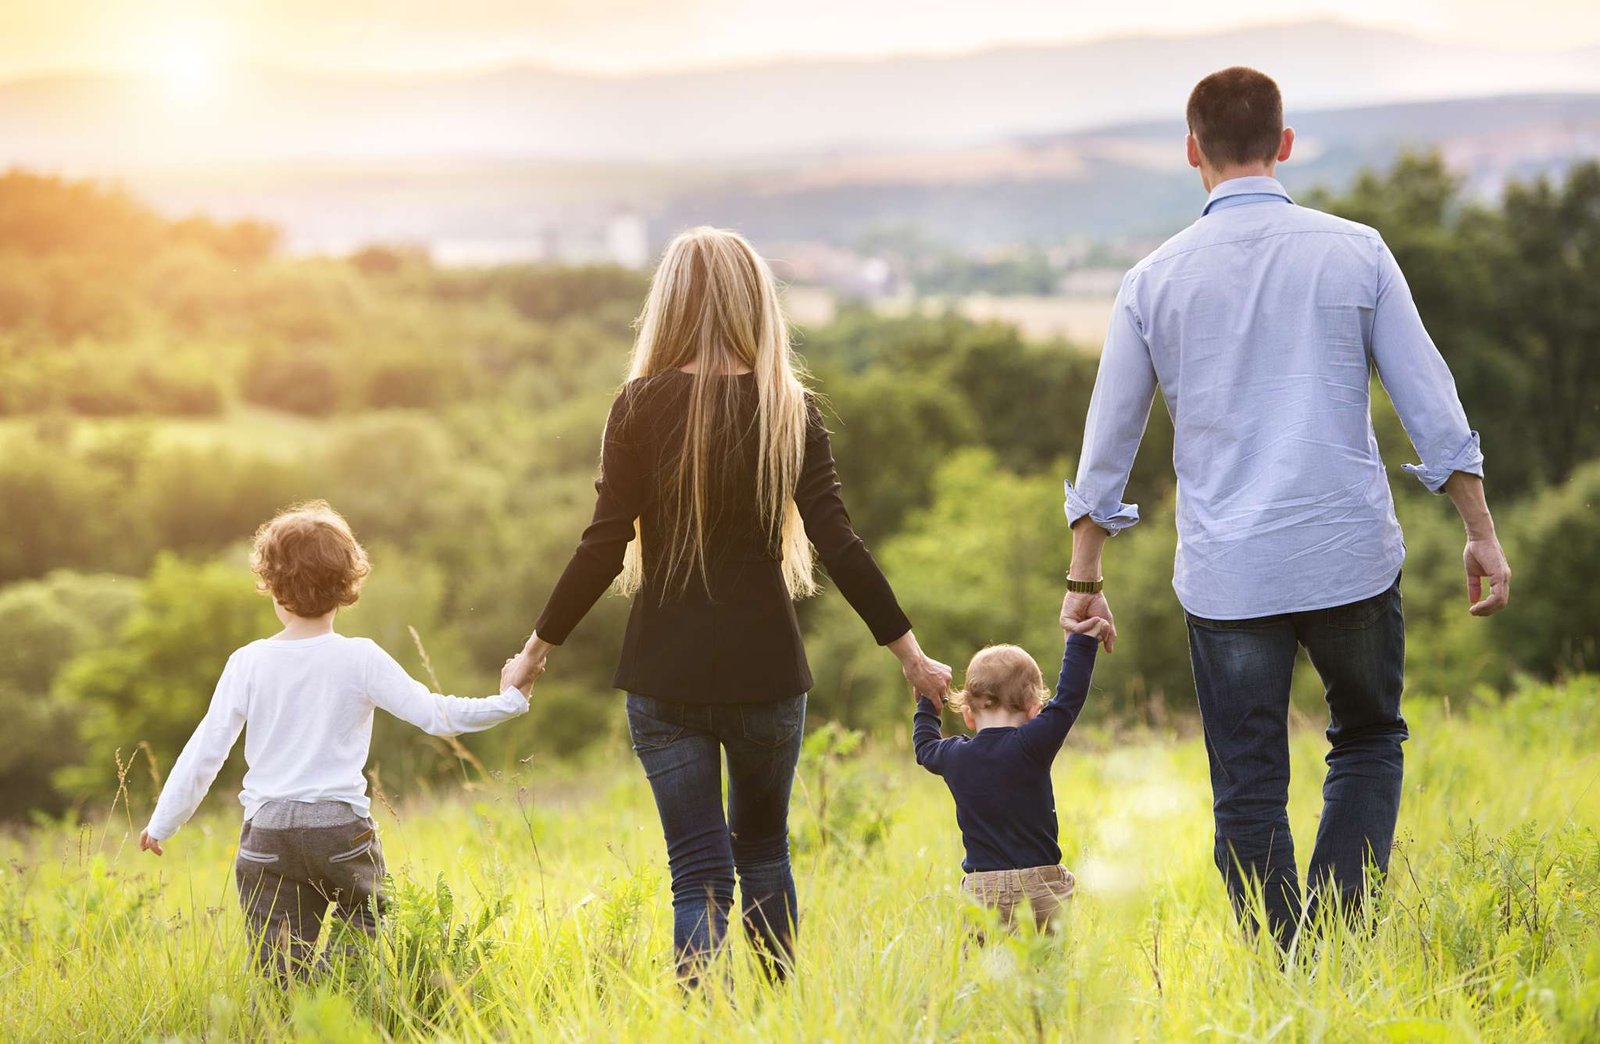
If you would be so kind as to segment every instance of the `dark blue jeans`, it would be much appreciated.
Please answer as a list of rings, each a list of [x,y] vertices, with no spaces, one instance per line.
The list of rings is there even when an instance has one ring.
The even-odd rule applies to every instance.
[[[1250,888],[1260,887],[1271,931],[1281,945],[1289,944],[1301,919],[1302,897],[1286,806],[1290,773],[1287,719],[1292,674],[1299,646],[1304,646],[1323,683],[1329,716],[1324,803],[1308,871],[1312,904],[1336,894],[1345,910],[1357,910],[1365,893],[1367,867],[1375,867],[1379,882],[1387,871],[1397,818],[1403,771],[1402,743],[1409,735],[1400,711],[1404,655],[1404,623],[1398,582],[1376,597],[1328,609],[1245,620],[1219,621],[1188,616],[1191,656],[1214,793],[1215,859],[1240,918],[1250,924]]]
[[[797,901],[789,857],[787,813],[805,717],[806,695],[772,702],[733,704],[697,704],[666,701],[634,694],[627,698],[628,721],[633,744],[651,785],[662,823],[672,879],[675,951],[679,978],[691,986],[726,934],[737,872],[742,899],[742,921],[769,975],[778,980],[786,978],[792,964]],[[728,805],[724,815],[721,769],[725,753],[728,770]]]

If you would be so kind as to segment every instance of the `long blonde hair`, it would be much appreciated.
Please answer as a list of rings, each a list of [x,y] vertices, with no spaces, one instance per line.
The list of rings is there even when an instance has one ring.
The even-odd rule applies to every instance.
[[[685,435],[675,483],[668,483],[665,500],[669,524],[668,543],[653,566],[662,570],[661,580],[684,587],[693,577],[708,583],[707,533],[712,517],[711,484],[719,434],[732,430],[737,386],[722,375],[745,370],[753,372],[758,390],[756,425],[759,443],[755,498],[759,516],[780,539],[783,574],[789,593],[796,598],[816,593],[812,552],[794,498],[805,449],[808,406],[803,374],[792,353],[788,325],[781,308],[776,283],[766,263],[742,236],[730,230],[701,227],[682,232],[670,242],[655,272],[644,310],[639,318],[629,377],[633,380],[694,365]],[[644,582],[641,540],[630,542],[617,586],[625,594],[635,593]]]

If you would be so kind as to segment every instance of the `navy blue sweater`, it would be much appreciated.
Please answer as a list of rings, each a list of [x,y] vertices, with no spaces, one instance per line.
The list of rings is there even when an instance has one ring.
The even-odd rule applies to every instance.
[[[962,868],[968,873],[1056,865],[1061,861],[1050,765],[1085,703],[1098,643],[1090,636],[1074,634],[1067,641],[1056,693],[1035,718],[1020,726],[981,729],[976,735],[942,738],[940,715],[927,698],[918,698],[913,737],[917,763],[944,779],[953,796],[966,853]]]

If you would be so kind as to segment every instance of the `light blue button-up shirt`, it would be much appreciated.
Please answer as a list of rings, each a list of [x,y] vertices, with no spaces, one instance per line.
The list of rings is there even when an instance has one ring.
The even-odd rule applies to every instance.
[[[1341,605],[1380,593],[1393,583],[1404,559],[1404,545],[1371,422],[1369,368],[1374,365],[1423,463],[1406,467],[1436,493],[1454,471],[1483,474],[1477,434],[1469,428],[1448,367],[1423,327],[1405,280],[1391,252],[1373,229],[1294,204],[1277,179],[1246,176],[1217,185],[1198,220],[1136,265],[1126,276],[1117,296],[1089,412],[1076,483],[1066,483],[1066,513],[1071,523],[1085,516],[1113,534],[1138,522],[1138,508],[1121,500],[1158,385],[1175,426],[1178,546],[1173,584],[1186,611],[1210,619],[1244,619]]]

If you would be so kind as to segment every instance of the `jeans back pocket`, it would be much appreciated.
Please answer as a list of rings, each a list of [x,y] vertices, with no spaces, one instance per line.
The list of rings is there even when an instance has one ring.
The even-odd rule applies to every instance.
[[[665,747],[677,741],[685,731],[681,709],[673,704],[636,694],[629,694],[627,698],[627,721],[633,748],[637,752]]]
[[[771,749],[783,747],[794,739],[803,727],[807,697],[802,695],[769,703],[745,704],[740,707],[741,722],[745,740],[754,746]]]

